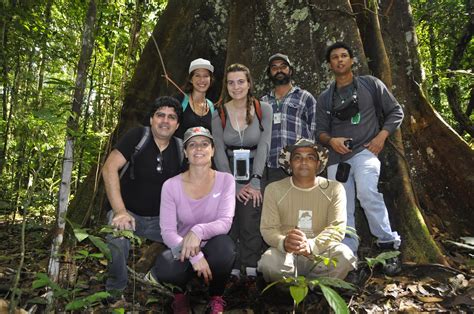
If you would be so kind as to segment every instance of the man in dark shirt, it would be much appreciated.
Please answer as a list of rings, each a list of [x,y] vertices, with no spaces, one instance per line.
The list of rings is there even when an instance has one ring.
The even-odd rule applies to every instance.
[[[391,134],[401,125],[404,114],[400,105],[382,81],[372,76],[355,76],[352,71],[353,59],[352,49],[346,43],[338,42],[327,48],[326,58],[330,68],[334,74],[335,80],[328,89],[323,92],[318,99],[317,118],[317,139],[329,148],[328,179],[337,179],[344,183],[347,196],[347,225],[355,228],[355,196],[358,198],[367,218],[371,233],[377,238],[377,244],[380,248],[391,250],[399,248],[401,240],[397,232],[392,230],[390,223],[387,209],[382,194],[378,192],[377,186],[380,173],[380,162],[377,157],[383,148],[387,137]],[[357,254],[359,244],[357,238],[346,236],[344,242]],[[391,271],[389,266],[385,267],[386,273],[396,271],[397,265]]]
[[[165,96],[157,98],[151,105],[149,117],[150,127],[149,137],[144,143],[139,152],[135,154],[135,148],[144,135],[143,127],[134,128],[125,134],[108,157],[103,168],[103,178],[108,199],[112,209],[108,214],[109,224],[118,230],[133,230],[136,235],[158,242],[162,242],[159,220],[161,191],[162,186],[165,181],[179,173],[181,166],[180,156],[181,140],[172,137],[178,127],[182,112],[181,106],[175,98]],[[108,268],[108,277],[105,288],[113,295],[120,297],[127,284],[127,263],[130,247],[130,239],[123,237],[108,236],[107,240],[112,256],[112,260]],[[130,161],[129,167],[121,179],[119,172]]]

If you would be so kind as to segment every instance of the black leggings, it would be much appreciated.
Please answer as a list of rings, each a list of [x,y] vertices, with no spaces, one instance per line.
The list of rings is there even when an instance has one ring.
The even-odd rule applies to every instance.
[[[202,247],[202,251],[209,265],[212,275],[212,280],[209,287],[209,296],[221,296],[224,291],[225,285],[229,277],[235,258],[235,246],[233,240],[227,235],[218,235],[208,241],[204,247]],[[152,269],[152,274],[158,281],[171,284],[180,287],[184,293],[187,284],[196,274],[190,262],[186,260],[183,262],[174,259],[171,250],[169,249],[161,253],[157,258],[154,266]]]

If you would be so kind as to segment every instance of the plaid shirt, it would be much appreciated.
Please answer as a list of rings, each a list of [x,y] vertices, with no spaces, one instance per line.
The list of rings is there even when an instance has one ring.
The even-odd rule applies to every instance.
[[[294,144],[299,138],[305,138],[314,140],[316,128],[316,100],[309,92],[298,87],[294,86],[284,97],[277,102],[273,89],[269,94],[264,95],[261,99],[262,102],[267,102],[273,107],[273,114],[281,112],[281,123],[275,124],[273,119],[271,146],[267,164],[271,168],[278,168],[278,158],[282,148],[290,144]]]

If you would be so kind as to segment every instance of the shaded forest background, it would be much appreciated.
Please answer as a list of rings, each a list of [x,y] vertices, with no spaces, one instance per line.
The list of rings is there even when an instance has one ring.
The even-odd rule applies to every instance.
[[[438,242],[472,234],[473,175],[474,97],[473,62],[474,0],[359,1],[335,1],[331,4],[314,1],[277,1],[272,4],[264,1],[170,1],[121,0],[111,3],[104,1],[27,1],[11,0],[0,2],[1,67],[0,170],[0,208],[2,228],[24,222],[26,232],[38,228],[45,231],[44,246],[48,246],[64,229],[65,210],[69,210],[68,217],[77,224],[95,228],[102,223],[100,205],[104,198],[100,183],[100,166],[112,144],[123,131],[142,121],[147,102],[159,95],[176,93],[176,89],[165,82],[156,46],[160,47],[168,74],[180,85],[184,82],[189,62],[198,56],[210,59],[216,68],[216,81],[208,96],[213,100],[219,99],[223,71],[227,63],[240,62],[249,65],[255,80],[257,94],[261,95],[269,86],[265,76],[266,59],[276,51],[287,52],[296,66],[295,82],[317,96],[332,78],[323,61],[324,46],[335,40],[348,40],[356,50],[358,72],[378,75],[389,85],[408,113],[402,128],[403,137],[394,138],[383,158],[384,165],[399,165],[385,168],[381,185],[382,191],[393,189],[388,195],[394,221],[409,240],[404,250],[408,260],[447,262],[436,244],[431,244],[433,252],[420,257],[416,253],[430,235]],[[421,215],[421,231],[406,221],[412,219],[402,211],[402,207],[417,207],[410,215]],[[300,33],[296,43],[307,42],[305,47],[289,44],[288,33]],[[19,256],[2,256],[7,261],[20,260]],[[252,40],[259,42],[259,51],[252,50]],[[69,179],[63,175],[68,166],[71,170]],[[426,238],[409,234],[427,232]],[[343,19],[350,21],[341,26],[336,22]],[[316,37],[322,33],[328,34],[326,38]]]

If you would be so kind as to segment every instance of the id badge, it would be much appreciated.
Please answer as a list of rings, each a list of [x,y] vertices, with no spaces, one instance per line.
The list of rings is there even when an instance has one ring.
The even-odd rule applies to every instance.
[[[281,122],[281,112],[276,112],[274,113],[273,114],[273,123],[276,124],[280,124]]]
[[[299,210],[298,215],[298,222],[297,227],[306,234],[307,237],[314,237],[314,233],[312,228],[313,222],[313,212],[310,210]]]
[[[250,176],[250,150],[240,149],[238,150],[233,150],[233,160],[234,178],[238,181],[240,181],[249,180]]]

